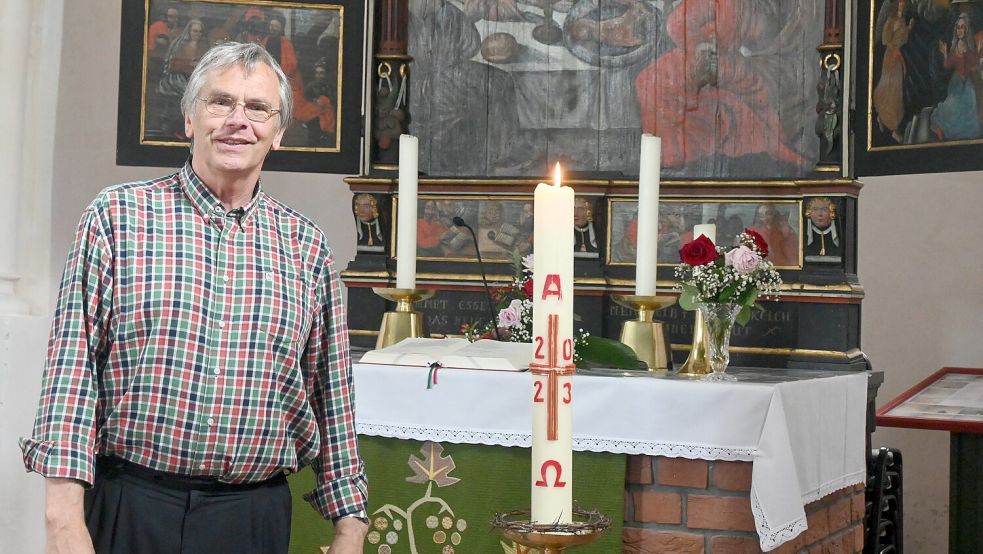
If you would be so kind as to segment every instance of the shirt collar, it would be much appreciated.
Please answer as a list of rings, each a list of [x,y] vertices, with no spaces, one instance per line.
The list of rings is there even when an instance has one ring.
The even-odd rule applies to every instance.
[[[197,211],[206,219],[219,215],[226,216],[226,209],[221,202],[194,171],[189,158],[178,174],[181,188]],[[241,227],[248,227],[251,223],[252,217],[264,195],[260,178],[257,182],[252,198],[243,208],[243,215],[237,219]]]
[[[829,236],[835,246],[839,246],[837,231],[833,222],[825,229],[821,229],[812,224],[812,220],[807,220],[807,246],[812,244],[814,240],[814,234],[818,235]]]

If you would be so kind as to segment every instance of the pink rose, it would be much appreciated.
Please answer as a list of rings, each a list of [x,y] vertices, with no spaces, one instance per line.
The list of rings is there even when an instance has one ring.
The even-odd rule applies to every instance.
[[[522,310],[522,304],[521,300],[515,299],[509,304],[509,306],[501,310],[498,315],[498,327],[508,329],[519,325],[521,320]]]
[[[748,247],[742,245],[729,251],[725,255],[725,265],[734,267],[739,274],[746,274],[755,270],[761,260],[761,256]]]

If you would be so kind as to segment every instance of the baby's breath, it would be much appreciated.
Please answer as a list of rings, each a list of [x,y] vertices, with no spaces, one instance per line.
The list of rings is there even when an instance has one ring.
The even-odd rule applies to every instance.
[[[770,261],[766,259],[762,246],[766,249],[766,245],[758,245],[749,233],[742,233],[738,238],[738,246],[733,251],[742,246],[752,250],[759,257],[752,269],[743,272],[726,262],[726,255],[733,250],[716,247],[718,256],[715,261],[701,265],[680,264],[675,268],[676,288],[682,292],[680,303],[685,309],[693,309],[689,306],[701,303],[739,303],[746,307],[752,306],[759,296],[776,300],[779,295],[782,283],[781,276]]]

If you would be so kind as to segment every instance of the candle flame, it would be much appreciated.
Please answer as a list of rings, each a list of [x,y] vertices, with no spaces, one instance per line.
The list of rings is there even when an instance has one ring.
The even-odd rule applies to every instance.
[[[561,173],[560,164],[558,161],[555,166],[554,175],[554,186],[561,187]]]

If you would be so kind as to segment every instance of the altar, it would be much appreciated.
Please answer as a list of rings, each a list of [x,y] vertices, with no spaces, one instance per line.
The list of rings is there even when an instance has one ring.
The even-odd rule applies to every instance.
[[[628,455],[628,483],[623,494],[619,482],[617,512],[605,514],[623,525],[608,532],[621,535],[625,551],[648,534],[669,532],[690,541],[751,541],[765,551],[791,544],[806,546],[831,536],[849,553],[863,547],[853,537],[862,526],[863,486],[866,472],[865,437],[868,373],[734,368],[737,383],[706,383],[671,377],[657,378],[646,372],[578,371],[574,378],[573,446],[579,457],[592,453],[599,458],[574,458],[574,477],[583,472],[602,480],[605,474],[595,471],[610,456],[616,469],[625,470],[624,455]],[[467,524],[492,534],[488,524],[495,512],[528,507],[531,374],[510,372],[440,369],[428,386],[428,368],[355,364],[356,424],[359,435],[380,455],[378,438],[422,442],[431,451],[419,454],[420,460],[435,461],[460,445],[483,445],[495,463],[510,464],[511,470],[494,472],[499,482],[484,486],[516,489],[522,502],[515,505],[482,504],[482,498],[495,496],[480,489],[470,493],[483,518]],[[370,517],[391,516],[393,502],[387,501],[414,475],[404,467],[405,457],[387,460],[403,469],[386,478],[373,474],[370,454]],[[747,511],[745,515],[717,525],[704,511],[707,505],[717,512]],[[747,491],[726,482],[728,472],[739,474],[750,464]],[[573,497],[587,508],[599,508],[584,500],[575,480]],[[610,548],[588,545],[579,552],[611,552]],[[823,508],[821,521],[805,508],[815,504]],[[831,513],[846,511],[833,529]],[[697,467],[695,478],[685,466],[692,461]],[[664,517],[666,511],[679,510],[678,517]],[[418,552],[442,552],[431,547]],[[658,498],[659,507],[646,504]]]
[[[810,3],[777,3],[768,9],[720,9],[715,3],[677,3],[657,8],[639,3],[544,5],[535,14],[446,3],[438,10],[384,0],[377,15],[373,117],[365,125],[366,165],[361,175],[345,178],[355,199],[373,207],[353,216],[378,228],[380,245],[360,246],[341,276],[348,291],[348,326],[355,349],[388,344],[393,326],[379,325],[385,314],[401,312],[418,324],[411,336],[458,336],[496,319],[512,304],[501,300],[518,285],[532,305],[532,338],[546,348],[551,385],[546,400],[533,396],[537,376],[529,374],[356,364],[356,428],[362,438],[370,482],[370,552],[523,552],[523,547],[496,539],[475,547],[474,523],[502,511],[537,507],[547,467],[562,468],[581,507],[599,509],[616,520],[601,543],[580,547],[582,552],[857,551],[863,548],[864,488],[874,394],[879,382],[860,346],[861,303],[865,293],[857,277],[857,208],[861,185],[845,165],[847,131],[837,120],[844,7],[828,0],[825,12]],[[755,290],[706,292],[703,303],[761,299],[731,334],[730,363],[740,382],[716,385],[640,372],[572,372],[571,318],[578,336],[617,338],[630,320],[653,318],[662,324],[665,356],[644,358],[653,368],[673,370],[707,350],[704,320],[693,315],[681,249],[703,235],[723,257],[742,246],[769,260],[756,266]],[[677,39],[671,33],[720,20],[777,32],[752,48],[736,36],[712,44]],[[419,500],[449,514],[414,524],[414,543],[403,529],[415,520],[404,507]],[[636,297],[681,297],[651,314],[618,301],[633,290]],[[463,487],[471,490],[468,534],[455,527],[462,511],[445,497]],[[553,167],[555,188],[573,194],[572,204],[538,198]],[[540,456],[545,438],[568,454],[571,428],[574,463]],[[768,83],[751,104],[739,81],[749,77]],[[817,123],[813,100],[818,87],[829,101]],[[535,254],[529,287],[518,261]],[[777,56],[818,70],[792,71]],[[474,453],[484,469],[464,468],[466,458]],[[574,393],[559,403],[557,393],[569,383]],[[467,473],[470,484],[444,478]],[[723,123],[720,110],[741,117]],[[690,86],[702,70],[707,82]],[[616,504],[600,493],[614,489]],[[402,495],[407,486],[427,492]],[[547,274],[559,285],[547,290]],[[506,488],[516,495],[492,497]]]

